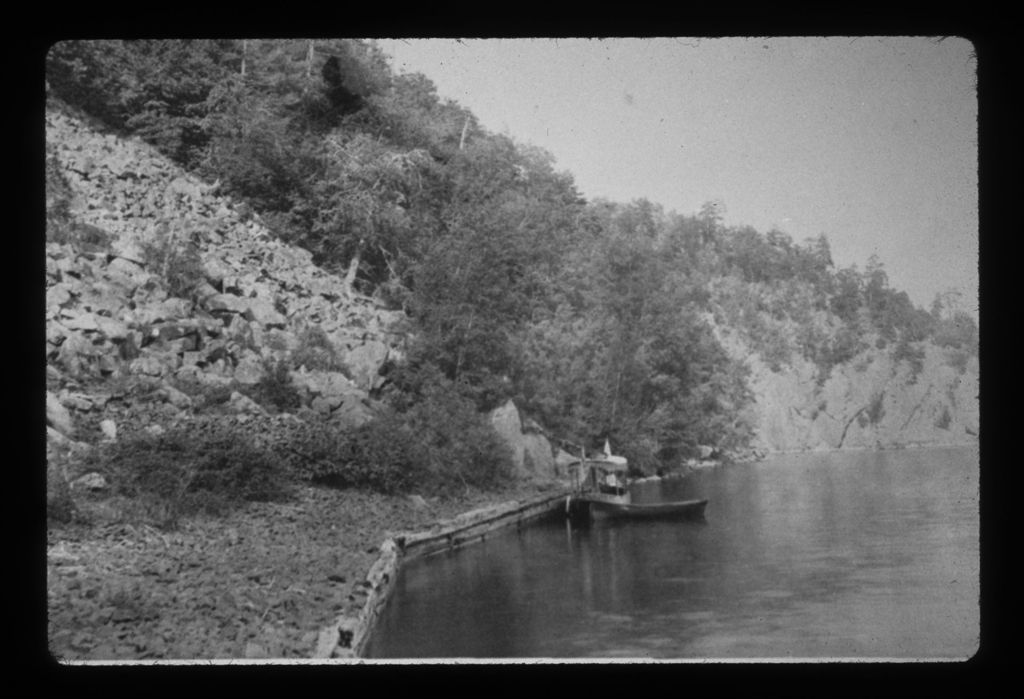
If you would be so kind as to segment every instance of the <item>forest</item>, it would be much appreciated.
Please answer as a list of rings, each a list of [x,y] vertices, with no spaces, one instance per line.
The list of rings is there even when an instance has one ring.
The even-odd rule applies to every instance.
[[[937,297],[929,309],[916,308],[906,293],[890,286],[883,262],[873,256],[863,268],[835,266],[826,235],[798,243],[783,231],[724,225],[720,203],[709,202],[695,213],[676,213],[644,199],[624,203],[585,199],[547,151],[485,129],[467,108],[440,97],[430,79],[420,74],[397,74],[372,40],[223,40],[65,41],[52,46],[46,59],[47,90],[115,133],[142,138],[181,165],[252,208],[280,239],[311,251],[316,264],[341,276],[349,287],[407,313],[412,345],[403,363],[392,368],[382,400],[390,407],[378,431],[382,443],[404,426],[437,434],[436,449],[464,451],[480,463],[488,458],[462,441],[481,441],[478,416],[510,399],[562,444],[599,448],[607,439],[642,472],[670,468],[707,445],[725,451],[746,445],[753,429],[743,412],[752,399],[745,366],[724,351],[715,328],[735,328],[774,370],[782,371],[797,354],[816,364],[819,382],[870,345],[912,364],[923,356],[922,342],[952,348],[965,357],[977,354],[978,328],[972,317],[957,307],[955,293]],[[459,429],[441,430],[436,415],[449,416]],[[168,281],[185,297],[188,278]],[[380,458],[405,459],[390,448]]]

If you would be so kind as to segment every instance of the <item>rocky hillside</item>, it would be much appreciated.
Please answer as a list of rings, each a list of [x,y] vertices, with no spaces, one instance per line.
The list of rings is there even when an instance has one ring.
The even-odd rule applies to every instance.
[[[780,371],[774,371],[733,332],[718,329],[719,338],[732,356],[743,359],[751,371],[749,383],[755,398],[747,417],[755,427],[755,448],[764,451],[794,451],[854,448],[896,448],[931,445],[967,444],[977,440],[979,433],[979,369],[977,357],[971,357],[959,368],[953,353],[932,344],[924,344],[924,358],[918,369],[906,361],[895,361],[890,353],[872,348],[862,352],[851,361],[833,367],[826,381],[819,382],[814,364],[798,356]]]
[[[120,379],[138,378],[158,386],[170,411],[189,411],[195,400],[174,387],[170,380],[209,387],[256,384],[264,377],[268,360],[286,359],[300,349],[303,332],[315,327],[324,332],[338,359],[336,370],[300,366],[295,377],[311,409],[343,424],[360,423],[372,410],[370,396],[383,380],[380,368],[402,353],[401,315],[378,307],[372,300],[349,293],[341,279],[312,265],[310,254],[272,238],[260,221],[173,165],[146,144],[99,133],[63,111],[47,111],[47,152],[70,188],[70,217],[109,235],[109,249],[89,253],[67,245],[48,243],[46,265],[46,337],[50,384],[65,405],[81,413],[103,408],[110,395],[76,395],[75,387],[102,380],[113,386]],[[160,256],[144,252],[169,234],[198,253],[202,281],[189,295],[175,296],[163,281],[165,270],[153,269]],[[232,400],[238,412],[261,410],[237,395]]]
[[[408,335],[403,315],[349,290],[343,279],[313,265],[309,252],[274,239],[256,215],[180,169],[145,143],[102,133],[62,106],[46,111],[48,176],[59,183],[47,196],[67,198],[67,217],[77,229],[101,239],[101,246],[48,242],[46,250],[46,333],[48,388],[48,433],[52,447],[118,439],[118,433],[161,429],[209,412],[268,423],[268,407],[250,397],[279,365],[288,368],[283,380],[300,398],[287,412],[345,430],[369,421],[388,366],[402,357]],[[492,422],[512,447],[518,476],[546,479],[556,475],[552,449],[538,428],[522,430],[516,407],[510,403],[494,411]],[[168,252],[167,240],[194,253],[194,286],[178,293],[168,281],[181,261]]]

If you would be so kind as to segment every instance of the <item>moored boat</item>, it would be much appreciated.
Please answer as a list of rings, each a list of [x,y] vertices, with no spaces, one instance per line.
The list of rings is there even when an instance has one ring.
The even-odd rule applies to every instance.
[[[614,502],[599,498],[584,498],[589,506],[589,511],[592,518],[600,519],[700,519],[704,517],[705,508],[708,503],[707,499],[654,503],[628,503]]]
[[[566,514],[572,519],[702,519],[708,503],[708,499],[699,499],[669,502],[633,503],[629,488],[627,459],[619,456],[613,456],[606,441],[604,456],[594,459],[588,459],[584,456],[578,463],[575,493],[566,500]]]

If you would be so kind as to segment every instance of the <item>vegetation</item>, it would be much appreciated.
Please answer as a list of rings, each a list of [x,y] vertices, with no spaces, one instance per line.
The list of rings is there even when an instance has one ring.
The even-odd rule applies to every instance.
[[[400,490],[419,477],[450,483],[494,483],[509,467],[481,413],[511,398],[562,438],[596,448],[609,438],[633,463],[650,470],[695,454],[698,445],[741,446],[752,436],[742,410],[750,399],[744,365],[729,358],[717,339],[715,324],[734,327],[775,372],[801,356],[816,364],[821,384],[834,368],[872,345],[919,370],[924,340],[970,355],[977,353],[977,325],[946,296],[927,311],[914,307],[905,293],[891,288],[881,261],[872,257],[864,268],[836,268],[825,236],[798,244],[782,231],[723,226],[721,203],[707,203],[695,216],[666,212],[644,199],[625,204],[583,200],[569,174],[556,171],[550,154],[483,129],[468,110],[440,97],[424,75],[395,75],[373,42],[341,40],[70,41],[54,45],[46,62],[50,92],[122,132],[136,134],[255,210],[280,238],[311,250],[316,263],[344,275],[349,285],[407,311],[414,325],[406,361],[391,374],[388,413],[353,435],[317,445],[311,479]],[[190,249],[169,231],[166,246],[152,250],[152,261],[182,294],[193,283]],[[326,336],[310,329],[290,358],[291,365],[343,371]],[[48,235],[58,240],[68,203],[48,167]],[[259,399],[286,409],[294,403],[276,365],[258,389]]]
[[[135,515],[164,527],[173,527],[181,515],[199,512],[216,514],[247,500],[271,500],[285,498],[289,495],[288,475],[272,454],[254,447],[245,435],[221,428],[198,438],[187,429],[172,430],[158,436],[142,434],[129,439],[102,445],[88,457],[90,465],[108,477],[116,494],[128,497],[140,504],[142,512]]]

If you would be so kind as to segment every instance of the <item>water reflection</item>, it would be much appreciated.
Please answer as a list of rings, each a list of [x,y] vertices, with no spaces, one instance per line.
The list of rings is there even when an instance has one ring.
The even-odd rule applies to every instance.
[[[637,502],[708,497],[707,522],[603,522],[578,530],[557,519],[501,536],[470,549],[413,563],[401,574],[395,596],[369,649],[375,657],[807,657],[967,657],[974,651],[978,629],[977,453],[967,450],[923,450],[917,451],[794,456],[702,472],[687,480],[639,483],[633,496]]]

